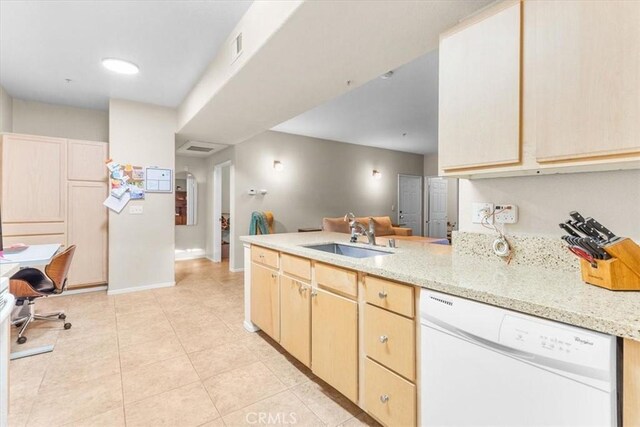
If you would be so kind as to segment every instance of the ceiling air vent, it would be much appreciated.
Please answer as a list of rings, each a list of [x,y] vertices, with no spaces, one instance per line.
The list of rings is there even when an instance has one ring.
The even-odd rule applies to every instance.
[[[188,141],[176,150],[176,154],[181,155],[194,156],[205,157],[222,150],[228,146],[224,144],[219,144],[206,142],[194,141]]]

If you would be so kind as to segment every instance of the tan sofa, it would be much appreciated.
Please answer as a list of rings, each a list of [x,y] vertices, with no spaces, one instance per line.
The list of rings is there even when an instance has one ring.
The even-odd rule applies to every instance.
[[[384,216],[382,217],[373,217],[375,229],[375,235],[379,237],[382,236],[412,236],[412,228],[394,227],[389,216]],[[322,227],[324,231],[328,231],[344,233],[350,233],[349,224],[342,216],[338,218],[323,218]],[[366,226],[369,224],[369,217],[357,217],[356,220]]]

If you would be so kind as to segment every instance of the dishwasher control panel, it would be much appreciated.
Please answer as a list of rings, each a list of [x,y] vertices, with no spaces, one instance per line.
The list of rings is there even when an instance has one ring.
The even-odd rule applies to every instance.
[[[504,318],[500,330],[499,343],[514,349],[545,357],[599,369],[608,369],[610,361],[609,355],[611,340],[600,334],[579,329],[575,327],[551,324],[547,321],[520,317],[507,314]]]

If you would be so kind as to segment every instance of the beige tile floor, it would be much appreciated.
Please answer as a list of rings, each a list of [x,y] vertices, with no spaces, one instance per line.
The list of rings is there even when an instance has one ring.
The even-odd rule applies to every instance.
[[[176,262],[176,287],[112,296],[99,292],[72,295],[40,300],[36,305],[39,311],[65,310],[73,328],[64,331],[59,323],[38,323],[28,329],[28,342],[18,347],[13,329],[12,351],[55,343],[55,350],[51,353],[12,361],[10,365],[10,426],[225,426],[258,425],[369,426],[377,424],[357,407],[313,375],[309,370],[284,353],[279,346],[261,333],[253,334],[243,330],[243,277],[241,273],[229,273],[227,263],[215,264],[207,260]]]

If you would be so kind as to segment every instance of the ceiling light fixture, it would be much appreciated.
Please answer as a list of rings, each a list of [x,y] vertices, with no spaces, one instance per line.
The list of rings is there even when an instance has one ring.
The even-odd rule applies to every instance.
[[[383,79],[387,79],[391,78],[394,74],[394,71],[391,70],[387,72],[380,76]]]
[[[377,170],[373,170],[372,174],[373,178],[378,180],[381,179],[382,175],[381,172]]]
[[[280,161],[276,160],[273,163],[273,168],[277,171],[279,172],[283,170],[284,168],[284,166]]]
[[[139,73],[139,67],[135,64],[131,62],[125,60],[114,58],[102,58],[102,65],[109,70],[119,74],[133,75]]]

